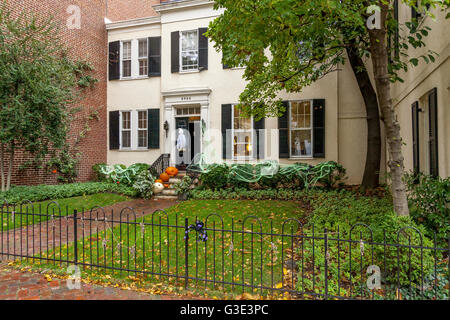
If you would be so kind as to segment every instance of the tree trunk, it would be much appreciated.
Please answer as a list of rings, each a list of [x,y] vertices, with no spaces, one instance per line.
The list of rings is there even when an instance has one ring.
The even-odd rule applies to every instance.
[[[4,192],[5,190],[5,180],[4,163],[4,145],[2,142],[0,145],[0,162],[1,180],[1,191]]]
[[[405,185],[402,179],[404,168],[402,152],[402,140],[400,134],[400,127],[396,117],[392,103],[390,88],[390,80],[388,70],[388,53],[386,43],[386,37],[387,33],[386,26],[386,19],[388,12],[388,6],[380,1],[378,4],[381,10],[381,29],[375,29],[369,30],[370,43],[371,47],[371,55],[377,92],[378,99],[385,126],[389,157],[388,165],[390,170],[391,180],[391,186],[393,199],[394,209],[397,214],[401,216],[408,216],[409,212]]]
[[[379,184],[379,178],[381,154],[381,138],[379,112],[378,103],[376,93],[373,87],[363,61],[358,54],[355,40],[351,40],[351,47],[347,47],[346,50],[361,93],[365,103],[367,118],[367,150],[364,174],[361,186],[364,188],[376,188]]]
[[[9,191],[10,189],[10,185],[12,173],[13,167],[14,158],[15,148],[14,144],[12,141],[10,148],[10,153],[9,162],[7,179],[6,186],[6,191]]]

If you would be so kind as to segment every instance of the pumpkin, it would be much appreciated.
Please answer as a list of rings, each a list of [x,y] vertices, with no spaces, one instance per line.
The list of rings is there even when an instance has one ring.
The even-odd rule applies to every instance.
[[[169,184],[164,184],[164,186],[165,188],[169,188]]]
[[[159,178],[164,182],[170,181],[169,180],[170,178],[168,174],[164,172],[164,173],[161,174]]]
[[[153,186],[153,190],[155,194],[161,193],[164,189],[164,185],[162,183],[156,182]]]
[[[178,169],[174,167],[169,167],[164,171],[170,176],[176,176],[178,173]]]
[[[154,181],[156,182],[154,183],[159,183],[163,184],[163,180],[159,179],[158,179]]]

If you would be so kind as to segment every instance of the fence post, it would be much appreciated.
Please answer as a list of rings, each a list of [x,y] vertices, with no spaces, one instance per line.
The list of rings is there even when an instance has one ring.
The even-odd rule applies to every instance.
[[[325,273],[324,277],[325,281],[325,299],[329,298],[328,297],[328,239],[327,228],[325,228],[324,233],[324,256],[325,256],[324,260],[324,265]]]
[[[188,238],[189,240],[188,231],[188,218],[185,218],[185,238],[184,236],[185,242],[185,289],[189,288],[188,287]]]
[[[78,252],[77,235],[77,211],[75,208],[73,217],[74,223],[74,262],[76,266],[78,263]]]

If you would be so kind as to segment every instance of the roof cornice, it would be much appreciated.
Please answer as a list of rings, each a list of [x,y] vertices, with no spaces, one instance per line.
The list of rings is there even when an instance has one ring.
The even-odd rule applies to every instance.
[[[160,16],[153,16],[151,17],[140,18],[134,19],[126,20],[109,23],[106,23],[106,29],[109,30],[119,29],[124,28],[142,26],[156,24],[160,24],[161,20]]]
[[[182,9],[192,7],[200,6],[213,5],[215,1],[211,0],[173,0],[168,2],[164,2],[158,5],[154,5],[153,7],[156,12],[160,13],[165,12]]]

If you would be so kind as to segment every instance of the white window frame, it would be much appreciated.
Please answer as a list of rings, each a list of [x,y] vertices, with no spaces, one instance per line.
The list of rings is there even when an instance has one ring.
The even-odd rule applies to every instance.
[[[131,40],[124,40],[120,42],[120,53],[121,51],[120,60],[120,78],[123,79],[128,79],[132,78],[133,74],[133,41]],[[125,61],[130,61],[130,76],[124,76],[123,73],[123,62]],[[130,55],[129,59],[124,60],[124,43],[130,43]]]
[[[146,109],[139,109],[141,110],[136,110],[136,120],[137,118],[136,124],[137,122],[136,129],[136,148],[139,149],[148,149],[148,142],[149,144],[148,137],[148,132],[149,128],[148,117],[148,110]],[[139,146],[139,132],[141,131],[145,131],[146,133],[146,142],[147,142],[145,146]],[[146,128],[140,128],[139,125],[139,113],[141,112],[145,112],[146,126]]]
[[[288,109],[289,114],[288,117],[289,121],[288,125],[289,131],[288,137],[289,149],[289,154],[290,158],[313,158],[314,152],[313,148],[314,144],[313,137],[313,99],[307,99],[303,100],[295,100],[289,101],[289,111]],[[301,128],[292,128],[292,103],[296,102],[299,103],[304,102],[309,100],[310,104],[310,126],[308,129],[307,127]],[[310,130],[311,134],[311,154],[309,155],[294,155],[293,153],[291,140],[292,136],[292,131],[308,131],[306,130]]]
[[[231,159],[234,160],[252,160],[254,159],[253,155],[254,153],[255,141],[256,136],[254,130],[254,125],[253,116],[250,117],[250,121],[251,129],[235,129],[234,126],[234,122],[235,106],[238,104],[232,104],[231,121],[231,151],[230,149],[231,155]],[[248,131],[252,132],[251,133],[251,147],[250,156],[235,156],[234,153],[234,136],[235,132],[246,132]]]
[[[120,124],[120,149],[123,150],[131,150],[133,146],[133,111],[131,110],[123,110],[121,111],[120,112],[120,120],[119,118]],[[130,113],[130,128],[128,129],[124,129],[123,126],[123,113],[125,113],[128,112]],[[121,134],[125,131],[129,131],[130,133],[130,146],[128,147],[123,147],[123,134]]]
[[[148,38],[139,38],[141,39],[137,39],[137,66],[138,70],[137,73],[137,77],[148,77],[149,66],[148,53],[149,48],[148,47]],[[141,41],[145,41],[146,45],[146,50],[147,54],[145,56],[141,57],[140,54],[139,45]],[[147,72],[144,74],[140,74],[141,70],[140,66],[140,62],[143,61],[144,59],[147,63]]]
[[[179,34],[180,34],[179,39],[179,72],[182,73],[198,72],[199,70],[199,40],[198,29],[191,29],[193,30],[188,30],[180,31]],[[182,44],[183,37],[183,33],[187,33],[190,32],[195,32],[197,36],[197,67],[192,69],[184,70],[183,69],[183,61],[182,57],[183,51],[183,42]],[[188,50],[191,51],[193,50]]]

